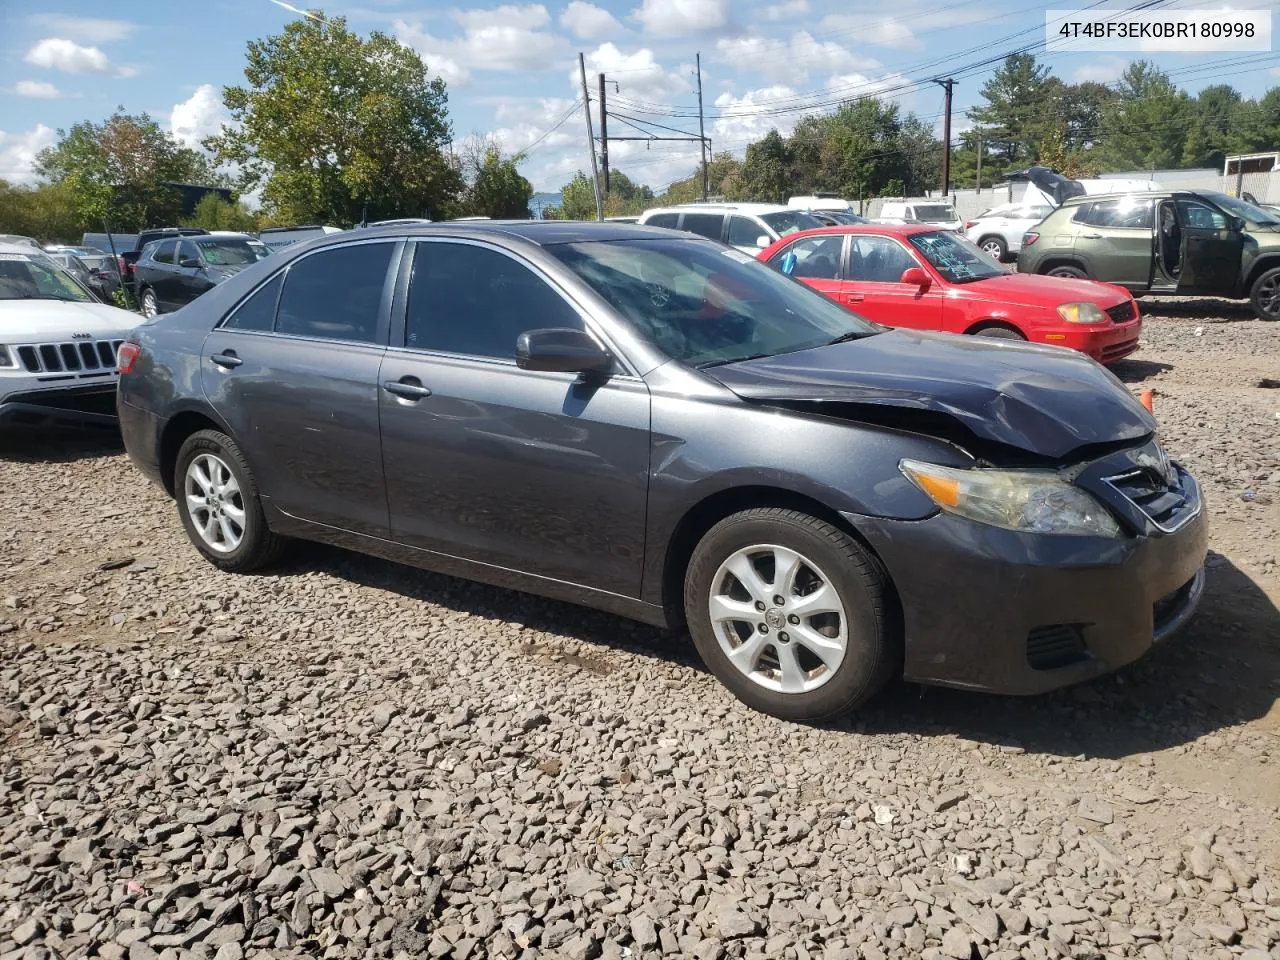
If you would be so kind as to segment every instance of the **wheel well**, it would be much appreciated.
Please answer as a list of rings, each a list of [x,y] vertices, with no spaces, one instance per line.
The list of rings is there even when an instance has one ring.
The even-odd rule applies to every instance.
[[[1057,267],[1068,266],[1083,270],[1087,276],[1089,272],[1082,262],[1075,258],[1069,257],[1053,257],[1045,260],[1039,267],[1037,272],[1041,274],[1046,274]]]
[[[895,587],[887,569],[870,543],[836,511],[817,500],[785,489],[762,486],[736,486],[709,496],[691,508],[680,521],[669,540],[663,571],[663,603],[668,623],[675,629],[684,623],[683,595],[685,575],[694,550],[701,539],[715,524],[733,514],[752,508],[775,507],[797,510],[826,521],[853,537],[879,566],[886,581],[892,616],[901,623],[900,604]]]
[[[1009,322],[993,320],[988,319],[976,322],[963,332],[967,335],[972,335],[988,329],[1006,329],[1016,333],[1025,338],[1026,334],[1015,325]]]
[[[1244,285],[1244,294],[1247,296],[1251,295],[1253,285],[1261,274],[1272,268],[1280,267],[1280,255],[1270,255],[1259,258],[1252,266]]]
[[[1007,246],[1007,241],[1005,241],[1004,237],[998,234],[983,234],[977,242],[979,246],[986,241],[994,239],[999,241]]]
[[[178,454],[185,440],[197,431],[204,429],[223,430],[220,425],[205,415],[194,411],[184,411],[174,416],[166,425],[161,437],[159,463],[162,481],[167,492],[174,496],[174,472]]]

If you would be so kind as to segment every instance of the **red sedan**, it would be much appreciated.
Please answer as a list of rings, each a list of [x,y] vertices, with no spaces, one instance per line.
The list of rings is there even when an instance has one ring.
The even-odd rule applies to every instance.
[[[816,229],[790,234],[759,253],[760,261],[805,283],[867,319],[890,326],[1024,340],[1074,348],[1105,364],[1114,363],[1138,349],[1141,320],[1136,302],[1125,288],[1095,281],[1011,273],[962,236],[928,225],[866,225]]]

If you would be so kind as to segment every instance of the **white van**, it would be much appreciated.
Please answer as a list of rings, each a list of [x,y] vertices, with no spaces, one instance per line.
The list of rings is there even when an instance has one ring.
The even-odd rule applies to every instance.
[[[787,206],[792,209],[819,211],[831,211],[849,213],[855,212],[851,202],[833,193],[819,193],[808,196],[795,196],[788,199]]]
[[[308,240],[335,233],[343,232],[340,228],[320,225],[306,225],[302,226],[264,228],[259,234],[259,240],[273,252],[290,245]]]
[[[890,200],[883,203],[878,217],[872,220],[877,223],[896,223],[917,222],[928,223],[942,229],[961,231],[964,225],[951,202],[945,199],[929,200]]]
[[[639,224],[682,230],[725,243],[752,256],[782,237],[803,230],[820,228],[824,225],[806,212],[775,204],[755,203],[697,203],[646,210],[639,218]]]

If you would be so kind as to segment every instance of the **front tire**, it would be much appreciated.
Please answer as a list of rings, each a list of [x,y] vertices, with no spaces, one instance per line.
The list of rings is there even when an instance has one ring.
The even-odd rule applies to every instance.
[[[1062,265],[1047,271],[1046,276],[1076,279],[1088,279],[1087,273],[1079,267],[1067,265]]]
[[[1003,262],[1008,254],[1008,250],[1006,242],[1000,237],[996,236],[983,237],[978,246],[990,256],[998,262]]]
[[[972,335],[977,336],[991,338],[1021,341],[1026,341],[1027,338],[1018,331],[1009,327],[1001,326],[990,326],[973,331]]]
[[[695,548],[685,577],[685,611],[693,641],[705,664],[748,707],[786,720],[820,722],[844,715],[870,700],[900,668],[900,636],[890,617],[888,577],[878,561],[847,533],[821,519],[787,508],[755,508],[732,515],[713,526]]]
[[[1257,278],[1252,286],[1250,296],[1250,304],[1258,319],[1271,322],[1280,321],[1280,266],[1265,271]]]
[[[158,301],[153,290],[149,288],[145,288],[142,292],[140,299],[140,305],[142,314],[149,318],[155,318],[159,313]]]
[[[242,453],[233,439],[217,430],[196,431],[184,442],[177,457],[173,486],[182,525],[193,545],[209,562],[228,572],[247,572],[266,566],[278,558],[286,542],[268,528],[252,474]]]

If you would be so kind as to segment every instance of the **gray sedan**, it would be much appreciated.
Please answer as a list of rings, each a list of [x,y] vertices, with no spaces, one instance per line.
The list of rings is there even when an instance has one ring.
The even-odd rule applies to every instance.
[[[1207,531],[1197,482],[1160,450],[1152,417],[1108,372],[1084,356],[1055,348],[880,328],[732,249],[698,238],[621,224],[484,222],[374,228],[298,244],[229,278],[176,315],[143,324],[121,350],[118,410],[130,458],[173,497],[193,547],[221,569],[245,572],[273,562],[290,538],[323,541],[455,575],[581,603],[688,632],[707,665],[746,704],[782,717],[817,721],[855,709],[891,678],[1027,694],[1090,678],[1136,659],[1190,616],[1200,594]]]

